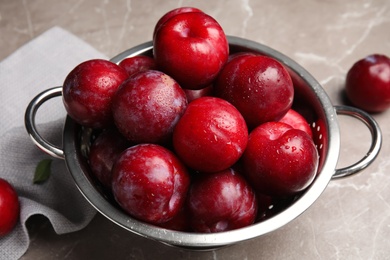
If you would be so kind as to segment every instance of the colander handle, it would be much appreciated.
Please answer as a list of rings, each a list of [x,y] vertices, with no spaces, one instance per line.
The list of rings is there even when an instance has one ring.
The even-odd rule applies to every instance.
[[[357,108],[349,106],[335,106],[336,113],[340,115],[346,115],[351,116],[361,121],[367,126],[370,131],[372,140],[371,145],[368,152],[362,159],[355,163],[349,166],[342,168],[336,170],[331,179],[335,179],[349,176],[358,172],[359,172],[369,166],[375,159],[379,153],[382,143],[382,134],[379,126],[372,116],[365,112]]]
[[[56,158],[64,159],[64,153],[62,149],[50,143],[43,138],[41,136],[38,132],[36,127],[35,120],[36,113],[40,106],[45,102],[50,99],[54,97],[61,96],[62,94],[62,86],[51,88],[42,92],[35,97],[31,101],[26,109],[25,116],[25,127],[29,135],[35,144],[42,150],[48,154]]]

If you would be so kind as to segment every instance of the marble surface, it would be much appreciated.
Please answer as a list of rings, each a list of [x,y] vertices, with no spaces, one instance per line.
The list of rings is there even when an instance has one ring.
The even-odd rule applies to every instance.
[[[67,1],[19,0],[12,1],[0,0],[0,61],[22,45],[53,26],[60,26],[84,40],[109,57],[137,44],[150,40],[154,24],[166,11],[181,6],[195,6],[212,15],[222,26],[227,34],[247,38],[267,45],[287,55],[305,67],[323,86],[334,104],[343,104],[342,91],[346,73],[355,61],[369,54],[382,53],[390,56],[390,0],[325,1],[285,0],[267,1],[263,0],[174,1],[71,0]],[[22,259],[156,259],[388,259],[390,254],[390,163],[389,159],[390,147],[390,111],[374,115],[382,130],[383,136],[382,150],[376,161],[365,170],[349,178],[331,181],[321,197],[302,215],[282,228],[264,236],[214,251],[196,252],[169,247],[125,231],[98,214],[88,226],[81,231],[60,236],[55,234],[48,222],[40,217],[33,217],[29,223],[31,246]],[[360,159],[367,152],[370,142],[369,133],[365,126],[356,120],[343,116],[339,116],[341,131],[341,152],[338,167],[346,166]]]

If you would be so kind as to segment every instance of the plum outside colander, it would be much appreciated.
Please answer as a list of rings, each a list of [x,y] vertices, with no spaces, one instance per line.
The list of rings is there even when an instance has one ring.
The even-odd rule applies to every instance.
[[[293,80],[295,93],[293,108],[300,112],[311,125],[315,142],[320,156],[318,171],[315,179],[309,187],[295,198],[293,202],[288,205],[274,216],[246,227],[230,231],[206,234],[182,232],[165,229],[135,219],[126,214],[104,191],[90,172],[87,159],[91,138],[94,130],[78,125],[67,115],[64,126],[62,147],[58,147],[48,142],[38,133],[35,122],[36,113],[41,105],[49,99],[62,95],[62,86],[47,89],[32,99],[26,110],[25,117],[25,123],[26,129],[33,141],[39,148],[51,156],[65,160],[68,170],[80,191],[93,207],[110,220],[125,229],[142,236],[173,246],[201,250],[210,249],[233,244],[260,236],[273,231],[287,224],[300,215],[313,204],[325,189],[331,180],[352,175],[364,169],[374,161],[381,149],[382,137],[379,126],[371,116],[362,110],[349,106],[333,106],[327,94],[318,82],[303,68],[293,60],[273,49],[259,43],[237,37],[227,36],[231,53],[249,51],[272,57],[285,65]],[[357,119],[364,123],[370,131],[371,137],[371,144],[369,150],[363,158],[354,164],[340,169],[336,168],[340,150],[340,133],[337,115],[346,115]],[[124,51],[110,60],[113,62],[118,63],[125,58],[142,54],[152,56],[153,52],[152,42],[147,42]]]

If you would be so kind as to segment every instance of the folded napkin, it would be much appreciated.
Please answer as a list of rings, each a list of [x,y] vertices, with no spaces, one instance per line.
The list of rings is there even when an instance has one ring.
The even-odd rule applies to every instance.
[[[14,230],[8,235],[0,239],[0,259],[18,259],[27,251],[30,241],[26,224],[29,217],[38,214],[46,216],[50,221],[56,233],[61,234],[80,230],[88,224],[96,212],[88,203],[77,189],[71,176],[66,169],[64,160],[54,158],[51,167],[52,173],[49,179],[43,184],[33,184],[33,176],[37,165],[42,159],[52,158],[37,148],[28,136],[24,126],[24,115],[26,107],[33,97],[45,89],[61,85],[69,71],[84,60],[95,58],[107,58],[92,47],[70,33],[58,27],[54,27],[23,46],[0,63],[0,178],[4,178],[12,184],[18,193],[21,209],[19,222]],[[46,102],[39,110],[36,117],[38,129],[43,137],[53,143],[61,146],[62,129],[66,113],[60,97],[56,97]]]

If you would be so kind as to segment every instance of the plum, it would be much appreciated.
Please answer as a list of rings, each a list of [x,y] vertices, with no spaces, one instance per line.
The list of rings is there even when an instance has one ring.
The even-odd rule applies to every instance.
[[[162,72],[154,70],[148,70],[139,73],[127,79],[118,89],[113,99],[112,110],[115,124],[120,132],[130,141],[134,143],[163,143],[168,141],[172,135],[175,126],[184,112],[188,104],[185,92],[174,79]]]
[[[114,197],[119,204],[127,213],[136,218],[153,224],[157,224],[166,222],[172,219],[175,215],[179,213],[185,201],[190,182],[190,178],[187,170],[174,154],[167,149],[157,144],[140,144],[128,148],[120,155],[113,167],[112,180],[112,189]]]

